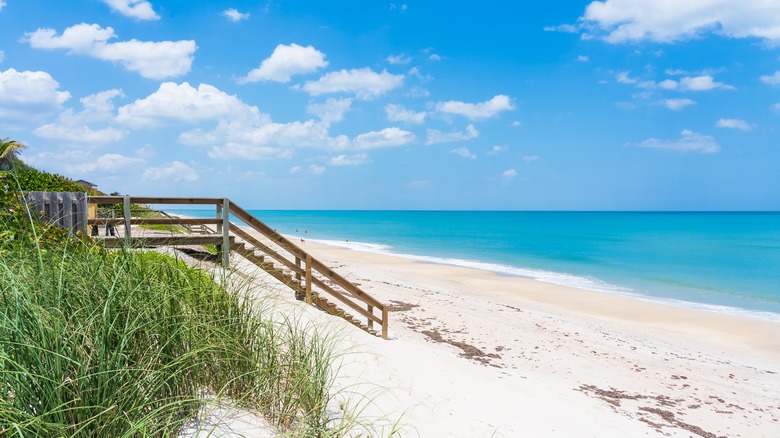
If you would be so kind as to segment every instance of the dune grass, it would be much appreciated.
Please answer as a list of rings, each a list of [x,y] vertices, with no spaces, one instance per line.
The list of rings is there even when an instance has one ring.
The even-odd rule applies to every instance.
[[[0,436],[177,436],[183,424],[197,414],[206,395],[227,399],[269,418],[279,430],[298,436],[339,436],[347,432],[351,421],[329,415],[334,342],[315,330],[305,330],[293,319],[268,318],[246,292],[229,290],[203,271],[194,269],[171,257],[153,252],[128,251],[110,252],[74,238],[49,246],[21,244],[18,239],[0,243]],[[40,236],[25,241],[44,241]],[[0,222],[0,234],[7,231]]]

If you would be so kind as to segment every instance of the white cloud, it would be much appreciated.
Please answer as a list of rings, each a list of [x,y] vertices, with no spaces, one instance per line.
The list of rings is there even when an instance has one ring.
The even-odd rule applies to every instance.
[[[354,140],[355,148],[359,150],[375,149],[380,148],[405,145],[412,142],[416,139],[414,134],[396,127],[391,127],[378,131],[374,131],[358,135]]]
[[[4,0],[0,0],[0,11],[2,11],[2,9],[6,6],[6,2]]]
[[[611,43],[618,43],[647,40],[667,43],[714,34],[732,38],[757,38],[769,40],[780,40],[780,2],[761,0],[741,0],[737,8],[732,0],[687,0],[665,1],[629,0],[604,0],[590,2],[580,20],[581,26],[591,31]]]
[[[161,79],[182,75],[190,71],[195,51],[197,47],[194,41],[190,40],[153,42],[134,40],[111,43],[107,40],[117,37],[111,27],[103,28],[99,25],[82,23],[68,28],[58,37],[54,29],[42,28],[27,34],[24,39],[31,47],[39,49],[66,49],[73,53],[82,54],[103,60],[121,63],[127,70],[138,72],[141,76],[152,79]]]
[[[658,84],[659,88],[671,90],[688,91],[707,91],[715,89],[733,89],[734,87],[721,82],[715,82],[713,77],[709,75],[700,75],[702,76],[690,77],[682,77],[679,81],[669,80],[665,80]]]
[[[118,114],[116,118],[118,122],[134,126],[153,126],[161,123],[166,120],[188,121],[215,120],[231,115],[236,116],[252,112],[259,113],[256,107],[248,107],[236,97],[228,94],[208,84],[200,84],[196,90],[186,82],[179,84],[171,82],[163,82],[157,91],[145,98],[139,99],[132,103],[119,108]]]
[[[630,77],[628,72],[622,71],[624,72],[618,72],[616,75],[616,79],[618,83],[629,84],[635,84],[639,81],[638,80]]]
[[[461,157],[464,158],[473,160],[477,158],[477,155],[472,153],[470,150],[465,147],[461,147],[453,149],[450,152]]]
[[[574,25],[568,24],[561,24],[563,25],[551,26],[545,26],[542,30],[549,32],[578,33],[578,27]]]
[[[2,63],[5,59],[5,52],[2,50],[0,50],[0,63]]]
[[[479,137],[479,131],[472,125],[468,125],[465,132],[460,131],[444,132],[438,130],[430,129],[427,130],[427,136],[426,145],[429,145],[448,142],[464,141],[473,139]]]
[[[100,0],[102,1],[115,11],[125,16],[141,20],[159,20],[160,16],[156,13],[154,11],[149,1],[145,0]]]
[[[352,166],[365,164],[368,160],[368,155],[364,153],[358,153],[360,154],[348,155],[342,154],[331,158],[328,163],[332,166]]]
[[[391,74],[384,70],[379,74],[368,68],[343,70],[328,73],[316,81],[307,81],[301,88],[305,91],[314,96],[328,93],[353,93],[361,99],[371,99],[382,95],[403,85],[404,79],[404,75],[399,75]]]
[[[437,103],[436,110],[443,113],[462,115],[472,120],[489,118],[495,116],[501,112],[515,109],[509,97],[505,95],[496,95],[491,100],[475,104],[471,103],[466,103],[459,101],[450,101]]]
[[[517,171],[514,169],[508,169],[502,173],[502,177],[506,180],[510,180],[514,178],[518,175]]]
[[[302,170],[301,166],[295,166],[290,169],[289,173],[294,174],[298,174],[302,172]]]
[[[523,156],[523,160],[526,164],[539,160],[539,156],[535,155],[530,155],[532,156]]]
[[[325,173],[326,169],[324,166],[320,166],[315,164],[312,164],[308,166],[308,172],[315,175],[320,175],[324,173]]]
[[[522,122],[516,120],[511,123],[511,126],[516,127],[520,127],[522,126]]]
[[[59,83],[46,72],[40,71],[26,71],[20,72],[12,68],[5,71],[0,71],[0,118],[8,120],[12,119],[17,121],[39,123],[52,113],[58,111],[62,108],[62,104],[70,98],[70,93],[63,91],[59,91]]]
[[[770,107],[770,108],[772,111],[777,113],[780,114],[780,103],[777,103],[771,106]]]
[[[389,121],[397,122],[403,122],[415,124],[421,124],[425,122],[426,112],[417,112],[409,110],[398,104],[389,104],[384,107]]]
[[[716,127],[723,128],[728,128],[737,129],[745,131],[753,130],[753,126],[747,122],[743,120],[737,119],[719,119],[716,123]]]
[[[94,130],[85,125],[73,125],[57,123],[52,123],[41,126],[32,132],[39,137],[68,143],[77,144],[85,143],[94,144],[103,144],[118,141],[124,138],[125,132],[116,128],[110,127]]]
[[[329,98],[323,103],[312,103],[307,108],[308,113],[318,116],[323,123],[330,123],[342,121],[345,113],[351,109],[352,98],[343,98],[339,99],[333,98]]]
[[[688,106],[696,104],[696,102],[690,99],[684,98],[678,98],[674,99],[667,99],[660,101],[661,104],[669,109],[676,111],[680,110]]]
[[[496,155],[503,152],[508,151],[508,146],[499,146],[497,145],[492,147],[490,151],[488,151],[488,155]]]
[[[780,85],[780,71],[776,71],[773,75],[762,75],[760,78],[761,81],[767,84],[772,85]]]
[[[325,58],[325,54],[319,51],[312,46],[303,47],[294,43],[290,45],[278,44],[271,56],[262,61],[261,65],[248,73],[246,77],[239,79],[241,83],[264,81],[271,81],[283,83],[290,82],[292,75],[310,73],[329,65]]]
[[[208,154],[209,158],[224,160],[258,160],[274,158],[283,158],[288,159],[294,157],[294,152],[292,149],[252,144],[238,143],[230,142],[223,145],[212,147]]]
[[[96,173],[115,173],[119,171],[145,162],[145,160],[138,158],[124,156],[120,154],[110,153],[99,157],[94,161],[75,164],[68,166],[71,173],[87,174]]]
[[[389,55],[386,59],[388,63],[395,65],[405,65],[409,64],[412,60],[412,58],[404,54],[400,54],[402,55]]]
[[[713,137],[704,135],[688,130],[681,131],[681,138],[676,140],[660,140],[653,138],[644,141],[640,143],[630,144],[630,146],[684,152],[714,153],[719,151],[720,147]]]
[[[229,20],[233,22],[238,22],[243,20],[247,20],[251,15],[248,13],[240,13],[237,9],[233,8],[229,8],[221,12],[221,15],[225,17]]]
[[[436,54],[432,54],[429,56],[429,60],[438,61],[439,61],[443,58],[440,55]]]
[[[427,97],[430,95],[430,92],[427,90],[418,86],[413,86],[405,95],[408,97],[416,98]]]
[[[118,141],[125,137],[126,132],[110,126],[99,129],[93,129],[87,125],[96,122],[110,122],[114,117],[114,106],[112,100],[117,97],[124,95],[121,89],[112,89],[84,97],[80,101],[85,109],[76,113],[71,107],[59,114],[56,123],[51,123],[38,127],[33,133],[39,137],[76,144],[103,144]]]
[[[159,167],[150,167],[145,170],[142,175],[142,179],[145,181],[173,181],[177,182],[181,181],[188,182],[192,182],[199,179],[198,173],[190,166],[179,161],[175,161]]]
[[[590,59],[588,56],[584,55],[580,55],[577,57],[577,61],[580,62],[586,63],[590,61]]]

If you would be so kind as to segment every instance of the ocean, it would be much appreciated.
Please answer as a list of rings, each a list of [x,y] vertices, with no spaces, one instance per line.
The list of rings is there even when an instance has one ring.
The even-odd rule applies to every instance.
[[[582,212],[434,211],[280,211],[250,210],[256,217],[283,234],[363,250],[396,254],[424,261],[481,268],[502,274],[528,277],[547,282],[725,313],[733,313],[780,321],[780,212]],[[182,214],[201,216],[207,212],[179,209]]]

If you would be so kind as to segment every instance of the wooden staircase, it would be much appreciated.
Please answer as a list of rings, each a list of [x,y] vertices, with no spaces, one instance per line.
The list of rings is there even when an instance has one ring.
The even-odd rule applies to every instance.
[[[281,283],[293,290],[296,298],[315,306],[331,315],[342,318],[372,335],[388,338],[388,307],[365,292],[249,213],[226,198],[165,198],[101,196],[88,197],[88,203],[101,205],[110,204],[124,204],[124,218],[90,218],[87,223],[91,226],[124,226],[124,231],[120,237],[98,237],[111,247],[125,246],[130,247],[169,245],[216,245],[220,251],[224,265],[228,267],[231,254],[240,256],[259,267]],[[215,219],[178,218],[170,216],[163,218],[133,218],[131,206],[138,204],[171,204],[178,205],[211,204],[216,206]],[[197,234],[177,234],[149,237],[131,235],[133,224],[174,224],[191,226],[197,225],[199,230],[208,229],[208,225],[215,226],[215,233]],[[242,227],[230,221],[231,217],[246,226]],[[375,329],[375,322],[382,328]]]

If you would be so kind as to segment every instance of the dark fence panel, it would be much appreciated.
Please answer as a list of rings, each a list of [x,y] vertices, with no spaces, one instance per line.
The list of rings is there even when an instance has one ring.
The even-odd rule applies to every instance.
[[[49,192],[35,191],[25,193],[25,199],[31,211],[40,214],[43,220],[51,224],[56,224],[75,233],[79,231],[86,233],[87,227],[87,197],[86,193],[78,192]]]

